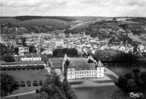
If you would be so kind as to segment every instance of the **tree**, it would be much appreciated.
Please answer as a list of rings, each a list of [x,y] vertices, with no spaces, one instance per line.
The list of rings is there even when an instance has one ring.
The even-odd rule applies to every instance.
[[[47,99],[76,99],[76,97],[68,82],[66,81],[61,82],[60,78],[58,77],[60,76],[55,75],[57,74],[53,72],[50,76],[49,74],[45,82],[40,90],[40,95],[41,93],[45,94],[43,93],[47,94],[44,96],[47,96]]]
[[[3,60],[7,62],[15,62],[15,60],[13,56],[9,54],[7,54],[3,56],[2,59]]]
[[[141,73],[140,78],[142,79],[143,83],[142,89],[145,91],[146,91],[146,72],[142,72],[144,73]]]
[[[121,54],[121,52],[119,51],[107,49],[103,50],[96,50],[95,54],[93,55],[96,60],[109,61],[116,61],[117,60],[117,56],[120,56]]]
[[[146,79],[145,75],[146,77],[146,72],[140,72],[140,70],[138,69],[132,69],[134,70],[130,73],[128,73],[124,75],[120,76],[117,82],[115,82],[116,84],[122,91],[123,92],[127,94],[134,93],[142,95],[141,96],[141,98],[136,98],[139,99],[144,99],[142,97],[144,96],[140,93],[143,93],[143,95],[146,91],[146,81],[145,77]]]
[[[36,53],[37,51],[35,47],[36,46],[29,46],[29,52],[32,53]]]
[[[0,96],[8,96],[6,95],[11,94],[14,90],[18,89],[18,85],[14,78],[11,76],[5,73],[1,73],[0,76]]]
[[[0,56],[6,54],[8,49],[5,44],[1,43],[0,44]]]
[[[0,59],[5,61],[8,62],[14,62],[15,60],[13,56],[13,55],[15,51],[13,50],[15,50],[14,47],[15,46],[7,46],[4,44],[0,43]]]

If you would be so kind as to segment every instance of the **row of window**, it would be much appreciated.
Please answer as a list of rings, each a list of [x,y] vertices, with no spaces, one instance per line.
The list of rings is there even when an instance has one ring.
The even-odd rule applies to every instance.
[[[27,87],[38,86],[42,86],[43,82],[42,80],[35,80],[33,81],[23,81],[17,82],[20,87]]]
[[[20,68],[22,67],[17,68],[13,67],[14,68],[8,68],[2,67],[4,68],[0,68],[0,70],[4,71],[8,71],[13,70],[13,71],[18,70],[37,70],[44,69],[44,67],[28,67],[22,68],[24,67]]]

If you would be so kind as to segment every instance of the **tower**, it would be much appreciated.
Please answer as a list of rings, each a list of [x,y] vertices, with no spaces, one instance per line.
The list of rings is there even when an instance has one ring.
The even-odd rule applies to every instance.
[[[96,70],[97,74],[97,78],[103,78],[104,76],[104,68],[103,63],[99,60],[97,65],[99,66],[96,68],[97,72]]]
[[[70,59],[67,55],[66,53],[64,56],[64,59],[62,65],[62,72],[65,79],[63,80],[67,80],[67,73],[68,67],[70,63]]]

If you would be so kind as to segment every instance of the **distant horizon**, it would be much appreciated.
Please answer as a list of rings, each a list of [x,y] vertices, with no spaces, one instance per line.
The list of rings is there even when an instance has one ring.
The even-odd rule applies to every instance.
[[[41,15],[15,15],[17,16],[13,15],[15,16],[11,15],[12,16],[8,15],[10,16],[0,16],[1,18],[4,17],[4,18],[7,17],[98,17],[107,18],[105,17],[110,18],[114,18],[112,17],[120,18],[124,18],[133,17],[142,18],[146,18],[146,16],[67,16],[61,15],[63,16],[59,15],[61,16],[49,15],[43,15],[45,16]]]

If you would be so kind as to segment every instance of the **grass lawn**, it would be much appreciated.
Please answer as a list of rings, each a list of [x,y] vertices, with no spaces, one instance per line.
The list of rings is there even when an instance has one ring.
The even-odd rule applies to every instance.
[[[119,89],[115,86],[103,86],[101,87],[94,87],[78,88],[74,89],[75,93],[77,97],[77,99],[131,99],[125,96],[120,92],[119,93]],[[44,95],[43,98],[40,98],[39,94],[27,94],[29,95],[18,96],[20,97],[15,97],[3,98],[6,99],[17,99],[15,98],[20,99],[47,99]],[[117,98],[113,98],[113,96],[119,97]]]
[[[119,93],[119,89],[115,86],[101,86],[103,87],[98,87],[94,88],[96,87],[88,88],[79,88],[75,89],[76,94],[78,98],[79,99],[114,99],[113,96],[114,95],[115,97],[115,95],[119,97],[116,99],[130,99],[128,98],[122,94],[120,93]],[[118,92],[119,94],[116,93]]]

